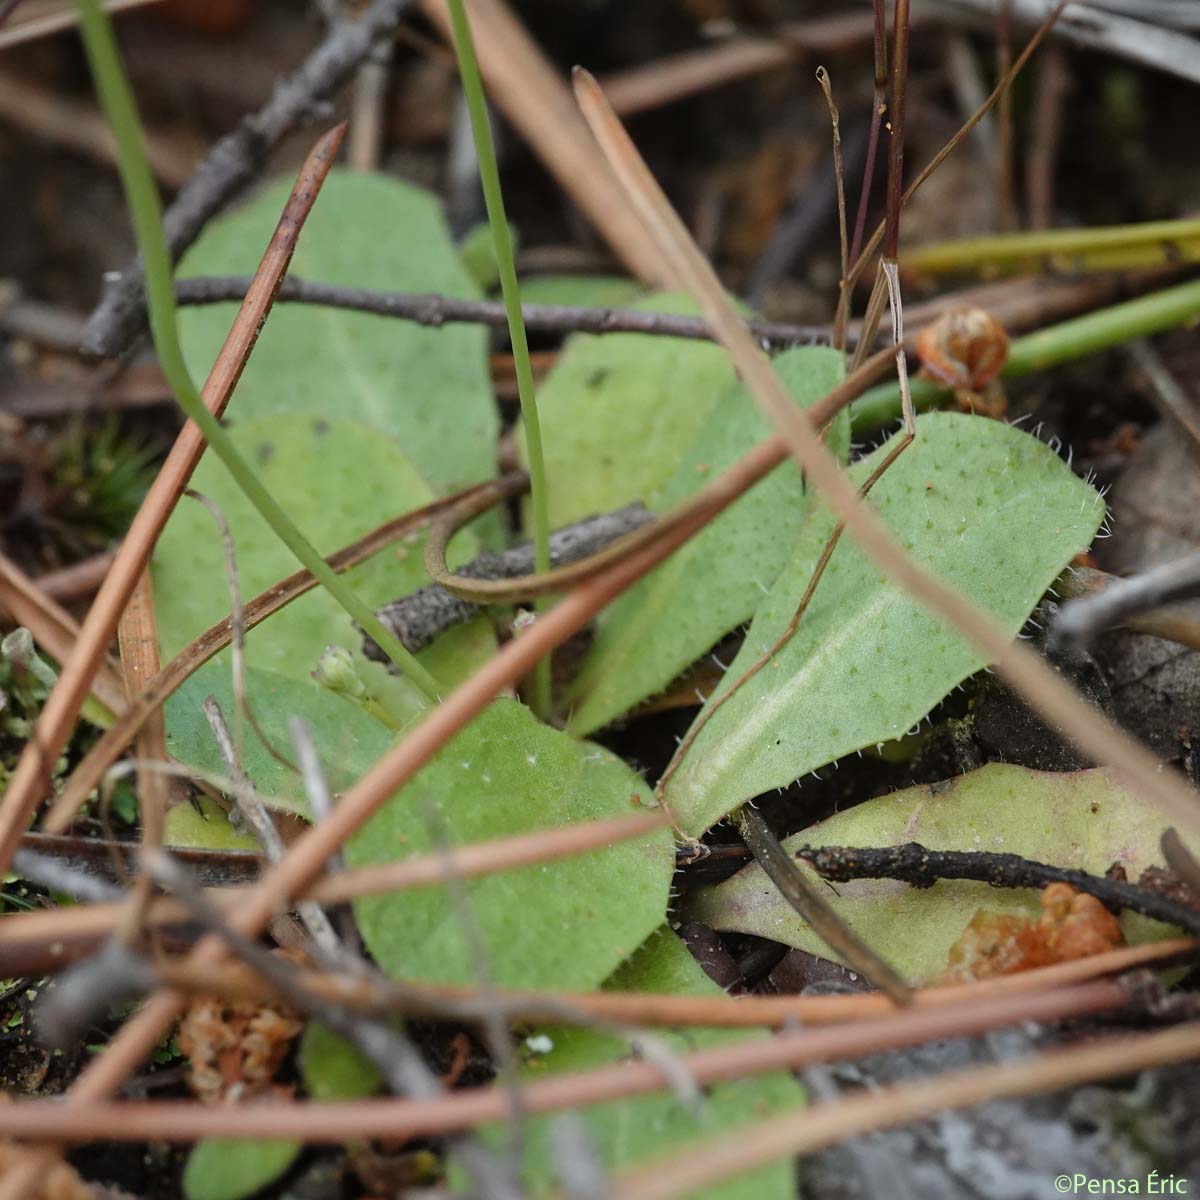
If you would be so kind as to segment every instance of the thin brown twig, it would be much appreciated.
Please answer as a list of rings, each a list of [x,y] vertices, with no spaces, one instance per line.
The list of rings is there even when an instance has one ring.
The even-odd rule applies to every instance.
[[[59,89],[44,88],[27,77],[0,71],[0,120],[24,130],[37,139],[52,146],[65,147],[109,167],[115,167],[117,158],[115,140],[103,114],[94,102],[71,99]],[[193,171],[193,156],[176,134],[152,126],[144,130],[147,159],[155,176],[165,188],[175,191],[185,183]]]
[[[898,260],[899,248],[900,215],[903,204],[903,179],[905,116],[908,76],[908,57],[910,22],[910,0],[896,0],[893,15],[891,70],[891,103],[890,107],[887,188],[887,204],[883,245],[883,259],[894,263]]]
[[[669,1200],[738,1176],[771,1161],[809,1153],[875,1131],[904,1125],[943,1111],[970,1107],[995,1100],[1051,1092],[1153,1068],[1192,1060],[1200,1055],[1200,1023],[1190,1023],[1167,1031],[1105,1039],[1069,1049],[1054,1050],[1019,1061],[949,1072],[931,1080],[887,1086],[873,1092],[779,1116],[734,1133],[673,1149],[669,1160],[660,1159],[610,1181],[613,1200]]]
[[[0,33],[0,50],[42,38],[74,26],[78,19],[74,5],[64,4],[49,12],[36,11],[18,21],[8,22]],[[150,4],[159,4],[162,0],[106,0],[104,8],[112,14]],[[10,8],[15,8],[19,0],[10,0]]]
[[[60,664],[66,663],[73,653],[80,635],[79,625],[70,614],[4,555],[0,554],[0,615],[7,611],[17,623],[28,629],[38,645]],[[119,667],[105,654],[88,689],[109,711],[118,716],[125,711],[126,703]]]
[[[38,576],[35,582],[44,594],[57,601],[69,601],[93,592],[99,587],[112,564],[116,551],[108,550],[96,554],[65,567]]]
[[[491,97],[525,139],[563,189],[611,245],[615,253],[635,276],[655,286],[674,286],[675,281],[661,252],[619,202],[619,193],[611,176],[588,151],[584,128],[558,73],[505,0],[473,0],[470,14],[481,71]],[[453,38],[446,0],[420,0],[420,7],[449,42]]]
[[[289,1006],[304,1012],[350,1041],[376,1068],[388,1088],[395,1094],[430,1100],[444,1095],[441,1083],[404,1032],[356,1012],[341,1003],[310,992],[291,964],[270,954],[254,940],[231,929],[201,889],[171,856],[160,851],[146,854],[147,864],[157,879],[177,893],[204,924],[228,945],[231,952],[265,978]],[[492,1151],[474,1139],[459,1136],[450,1145],[473,1178],[484,1200],[517,1200],[519,1193]],[[347,956],[330,927],[327,932],[344,963]]]
[[[18,1138],[52,1138],[59,1141],[146,1140],[192,1141],[204,1137],[293,1137],[326,1144],[364,1137],[437,1136],[464,1130],[505,1117],[507,1100],[501,1087],[466,1088],[439,1099],[417,1101],[382,1099],[330,1104],[264,1103],[244,1106],[209,1107],[179,1102],[24,1101],[0,1108],[0,1134]],[[965,1036],[1027,1021],[1050,1021],[1121,1008],[1129,1002],[1129,992],[1117,981],[1100,981],[948,1008],[908,1009],[894,1015],[712,1047],[679,1056],[678,1066],[702,1086],[788,1068],[792,1069],[955,1036]],[[538,1078],[527,1083],[524,1097],[530,1113],[551,1112],[649,1093],[671,1085],[666,1069],[651,1061],[625,1061],[591,1070]],[[1200,1052],[1200,1032],[1193,1039]]]
[[[853,355],[850,359],[850,365],[852,369],[859,365],[867,347],[873,344],[877,336],[887,298],[886,282],[881,268],[882,264],[878,264],[874,281],[860,326],[860,335]],[[848,287],[843,293],[847,298],[851,294]]]
[[[596,850],[627,839],[643,837],[665,825],[665,816],[658,811],[586,822],[455,847],[450,861],[462,878],[472,878]],[[9,915],[0,925],[0,968],[8,976],[55,970],[54,964],[74,960],[112,932],[121,911],[120,905],[102,903]],[[355,898],[443,884],[447,863],[445,852],[325,874],[291,899],[307,898],[326,904],[342,903]],[[156,900],[146,917],[149,927],[166,930],[185,921],[188,913],[169,900]],[[225,886],[214,894],[215,902],[233,913],[243,909],[255,885]]]
[[[595,576],[644,546],[652,546],[698,520],[709,522],[787,457],[786,445],[777,437],[766,439],[706,485],[649,524],[645,524],[584,559],[542,573],[507,579],[481,579],[450,570],[445,561],[446,546],[456,531],[500,499],[482,493],[436,519],[425,545],[425,567],[431,578],[455,596],[473,603],[503,604],[561,591]],[[894,347],[877,352],[819,402],[806,409],[800,419],[813,429],[821,429],[867,387],[867,381],[884,374],[895,356]]]
[[[832,145],[837,211],[839,226],[840,280],[845,280],[848,271],[849,252],[843,159],[842,154],[839,113],[832,91],[832,85],[827,70],[821,65],[815,74],[825,99],[831,123]],[[835,349],[843,349],[845,342],[845,327],[844,312],[840,309],[834,325],[832,344]]]
[[[1086,308],[1095,307],[1122,296],[1136,294],[1162,281],[1167,273],[1161,270],[1117,273],[1083,279],[1017,279],[977,285],[908,307],[908,326],[914,330],[937,319],[947,308],[968,305],[987,308],[1011,331],[1035,327]],[[282,283],[276,302],[307,303],[373,313],[432,327],[459,322],[506,328],[506,316],[502,303],[422,294],[384,292],[287,277]],[[712,329],[702,317],[620,308],[525,304],[521,308],[528,329],[549,334],[594,333],[634,333],[712,341]],[[215,303],[240,300],[249,278],[204,276],[177,281],[176,294],[180,305]],[[832,325],[803,325],[752,320],[746,323],[755,337],[773,347],[830,343],[833,337]],[[847,345],[860,345],[862,322],[849,321],[846,332]]]
[[[358,20],[342,22],[331,29],[328,36],[293,73],[278,83],[263,108],[243,118],[236,129],[217,142],[165,212],[163,222],[169,250],[176,259],[191,245],[207,222],[256,176],[268,152],[286,135],[311,117],[315,107],[355,70],[379,38],[389,36],[413,0],[375,0]],[[123,352],[145,322],[143,277],[140,260],[135,260],[107,280],[102,299],[88,319],[81,338],[82,349],[100,357],[114,357]]]
[[[1030,144],[1025,163],[1025,182],[1028,210],[1028,222],[1030,230],[1047,230],[1053,228],[1055,216],[1054,191],[1057,159],[1063,125],[1064,109],[1063,102],[1071,86],[1071,75],[1063,48],[1051,43],[1041,57],[1034,83],[1033,112],[1030,122]]]
[[[814,54],[836,53],[849,49],[871,37],[872,18],[857,12],[847,12],[820,18],[783,22],[763,36],[744,35],[727,38],[709,46],[659,58],[647,64],[606,73],[601,82],[616,111],[624,117],[653,109],[757,73],[790,66]]]
[[[127,700],[131,702],[147,680],[157,674],[159,666],[159,645],[150,573],[148,566],[141,573],[118,624],[117,635]],[[169,798],[169,777],[156,770],[139,767],[136,777],[140,837],[144,848],[161,847]],[[116,955],[128,954],[131,946],[139,938],[147,909],[153,896],[153,882],[149,876],[139,871],[132,887],[126,912],[113,935],[120,945],[109,949]],[[161,711],[155,711],[139,732],[136,745],[137,758],[144,761],[162,761],[168,758],[165,724]]]
[[[234,924],[245,933],[257,933],[279,907],[314,883],[327,860],[369,817],[499,693],[519,680],[537,661],[589,621],[596,612],[704,527],[716,514],[703,514],[657,542],[637,551],[580,586],[456,690],[350,788],[332,814],[297,840],[282,863],[272,869],[240,905]],[[175,993],[159,992],[111,1040],[106,1054],[92,1063],[71,1087],[69,1105],[110,1095],[149,1053],[180,1010],[181,998]],[[190,960],[201,967],[220,962],[224,952],[219,942],[209,937],[194,950]],[[34,1179],[28,1173],[14,1184],[13,1196]]]
[[[919,172],[901,196],[901,205],[908,203],[916,192],[958,146],[1008,89],[1033,54],[1046,38],[1060,15],[1070,0],[1057,0],[1056,4],[1032,36],[1010,70],[998,83],[982,106],[963,124],[957,132]],[[853,287],[884,238],[885,224],[881,223],[866,242],[858,258],[852,263],[847,284],[847,291]]]
[[[480,324],[507,330],[507,313],[502,302],[427,294],[391,293],[288,277],[280,286],[277,301],[348,309],[403,319],[434,329],[452,323]],[[522,316],[530,332],[603,334],[625,332],[711,341],[712,332],[701,317],[639,309],[529,304],[522,304]],[[240,276],[202,276],[176,281],[176,299],[182,305],[200,305],[237,300],[244,294],[248,279]],[[777,347],[827,342],[830,331],[828,326],[749,321],[753,335]]]
[[[704,315],[717,330],[746,385],[838,519],[843,519],[862,552],[924,607],[964,635],[1037,712],[1058,727],[1087,755],[1119,767],[1137,790],[1156,804],[1171,822],[1191,830],[1200,829],[1200,815],[1194,791],[1172,770],[1162,768],[1156,757],[1084,702],[1041,657],[1022,643],[1013,641],[992,617],[956,589],[945,584],[910,557],[872,508],[860,502],[855,490],[808,423],[801,416],[760,350],[746,332],[709,264],[701,256],[595,84],[586,74],[576,71],[577,91],[592,128],[646,224],[657,231],[659,244],[669,249]]]
[[[394,45],[392,41],[381,41],[374,46],[358,69],[354,81],[350,129],[349,164],[353,170],[370,172],[378,169],[383,152],[385,133],[386,103],[388,96]]]
[[[859,973],[874,987],[887,995],[897,1005],[911,1004],[914,990],[883,957],[858,936],[820,893],[817,887],[804,876],[757,811],[748,803],[739,810],[738,827],[755,860],[783,898],[844,964]]]
[[[1146,383],[1150,399],[1158,410],[1183,436],[1188,450],[1194,462],[1200,466],[1200,405],[1186,392],[1150,341],[1143,339],[1132,343],[1129,348],[1130,356]]]
[[[65,744],[91,682],[95,676],[125,606],[148,561],[154,545],[206,446],[196,425],[187,422],[149,490],[88,613],[75,646],[16,766],[0,808],[0,868],[7,864],[47,786],[49,768]],[[247,294],[202,391],[202,400],[218,417],[227,404],[272,303],[278,281],[285,272],[300,231],[345,134],[345,126],[339,126],[321,137],[305,161],[255,277],[255,284]]]
[[[1012,88],[1006,88],[997,102],[998,147],[999,153],[999,222],[1001,230],[1012,231],[1018,227],[1015,191],[1013,114],[1012,109]],[[1004,78],[1012,66],[1012,21],[1011,0],[1000,0],[995,13],[995,57],[997,78]]]
[[[149,681],[110,730],[96,743],[71,774],[44,821],[47,832],[54,833],[64,830],[107,770],[134,737],[146,719],[173,694],[194,671],[232,642],[233,620],[228,616],[199,635]],[[481,483],[388,521],[328,557],[327,562],[338,572],[350,569],[398,539],[422,528],[437,514],[490,485]],[[301,569],[273,585],[244,606],[243,617],[246,630],[254,627],[317,585],[310,572]]]
[[[880,129],[887,109],[887,84],[888,78],[885,0],[873,0],[873,29],[874,89],[868,147],[853,237],[849,254],[849,263],[856,263],[860,255],[874,174]],[[849,304],[849,283],[847,272],[843,272],[838,303],[839,321],[844,324]]]
[[[159,646],[150,573],[148,568],[142,571],[118,624],[118,644],[127,700],[131,703],[144,686],[159,671]],[[144,845],[161,846],[168,797],[168,780],[157,771],[140,770],[137,776],[137,791],[139,804],[140,832]],[[139,732],[136,747],[138,758],[148,760],[164,760],[168,758],[165,725],[160,710],[150,715]]]
[[[879,992],[834,995],[724,996],[710,997],[607,991],[581,993],[491,990],[486,996],[476,988],[389,980],[385,985],[314,971],[303,979],[309,990],[366,1012],[421,1018],[476,1022],[483,1019],[489,1006],[512,1022],[581,1024],[598,1021],[636,1027],[717,1027],[724,1028],[810,1026],[871,1019],[897,1011],[890,998]],[[1186,938],[1112,950],[1086,958],[967,984],[921,988],[913,993],[914,1007],[969,1005],[1001,995],[1033,992],[1118,974],[1147,965],[1163,966],[1195,957],[1198,943]],[[206,994],[241,1001],[262,1002],[274,995],[268,982],[236,964],[200,971],[180,961],[164,960],[158,966],[162,981],[191,995]]]

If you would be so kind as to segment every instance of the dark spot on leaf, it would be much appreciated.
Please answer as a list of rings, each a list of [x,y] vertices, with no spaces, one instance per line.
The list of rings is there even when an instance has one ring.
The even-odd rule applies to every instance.
[[[263,441],[256,447],[255,454],[258,462],[265,464],[274,456],[275,450],[273,443]]]
[[[588,377],[585,385],[590,388],[597,388],[609,376],[610,372],[609,368],[604,367],[600,367],[591,372]]]
[[[328,422],[322,418],[317,418],[312,421],[311,427],[314,433],[319,436],[327,434],[330,430],[330,426]]]

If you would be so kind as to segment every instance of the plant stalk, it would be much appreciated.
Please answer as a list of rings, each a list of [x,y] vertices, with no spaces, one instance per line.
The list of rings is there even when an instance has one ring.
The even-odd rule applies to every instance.
[[[1017,379],[1107,350],[1126,342],[1174,328],[1200,317],[1200,280],[1193,280],[1036,331],[1013,341],[1001,378]],[[852,427],[856,435],[878,429],[900,417],[900,396],[896,385],[887,384],[869,390],[851,406]],[[922,411],[939,406],[950,398],[951,390],[919,376],[911,381],[911,395],[915,410]]]
[[[439,700],[439,684],[377,619],[372,610],[347,587],[291,521],[234,446],[228,433],[202,402],[185,363],[178,337],[172,265],[163,230],[161,201],[148,166],[140,122],[109,19],[95,0],[78,0],[80,27],[96,90],[116,140],[119,170],[144,265],[150,328],[159,363],[175,396],[188,418],[193,421],[232,476],[236,485],[299,561],[374,640],[430,703]]]
[[[448,0],[462,85],[471,120],[481,180],[506,310],[524,426],[530,485],[530,505],[536,571],[540,573],[550,570],[549,523],[546,476],[542,443],[526,329],[521,308],[519,285],[482,80],[463,0]],[[550,661],[545,657],[534,668],[532,706],[535,712],[544,717],[550,710]]]

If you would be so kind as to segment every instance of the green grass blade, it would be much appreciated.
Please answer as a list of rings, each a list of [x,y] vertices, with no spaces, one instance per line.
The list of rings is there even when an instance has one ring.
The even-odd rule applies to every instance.
[[[510,232],[506,216],[497,162],[489,125],[486,101],[469,24],[462,0],[448,0],[462,85],[472,125],[482,185],[507,315],[524,426],[530,483],[530,502],[536,570],[542,573],[550,568],[548,508],[544,459],[527,337],[523,317]],[[550,665],[548,657],[535,668],[533,708],[543,716],[550,708]]]
[[[439,699],[438,683],[343,582],[293,524],[236,449],[225,430],[204,405],[186,367],[178,339],[171,259],[163,230],[161,202],[149,170],[140,122],[109,19],[95,0],[78,0],[80,27],[98,95],[117,142],[119,169],[144,266],[151,332],[160,364],[173,392],[187,416],[194,421],[247,498],[296,557],[432,703]]]

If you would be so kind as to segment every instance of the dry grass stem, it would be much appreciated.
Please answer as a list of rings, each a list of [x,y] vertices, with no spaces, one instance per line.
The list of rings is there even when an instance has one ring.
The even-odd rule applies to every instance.
[[[506,1117],[508,1100],[504,1089],[495,1085],[463,1089],[438,1099],[417,1101],[385,1099],[340,1103],[269,1103],[211,1108],[183,1102],[96,1103],[86,1099],[21,1102],[0,1109],[0,1134],[18,1138],[52,1138],[56,1140],[191,1141],[205,1137],[263,1138],[290,1137],[328,1144],[364,1137],[402,1138],[447,1135]],[[966,1036],[1027,1021],[1050,1021],[1121,1008],[1128,1002],[1128,991],[1117,982],[1102,981],[1001,998],[952,1008],[912,1009],[875,1019],[787,1033],[753,1042],[739,1041],[681,1055],[677,1067],[702,1086],[869,1054],[947,1037]],[[670,1086],[667,1069],[650,1061],[627,1060],[588,1071],[566,1073],[532,1080],[525,1086],[523,1098],[530,1114],[550,1112],[650,1093]],[[1192,1038],[1172,1041],[1178,1058],[1200,1051],[1200,1028],[1188,1027]],[[160,995],[145,1012],[164,1010],[174,997]],[[988,1080],[998,1068],[979,1077]],[[1150,1039],[1129,1039],[1139,1045]]]
[[[5,556],[0,555],[0,615],[9,614],[15,622],[29,630],[36,644],[59,663],[64,663],[71,657],[80,633],[78,624],[69,613]],[[119,667],[105,654],[90,685],[91,694],[116,716],[125,711],[125,692]]]
[[[634,276],[653,286],[676,286],[676,281],[658,247],[622,205],[615,181],[589,151],[585,129],[558,74],[504,0],[473,0],[470,9],[480,67],[491,96],[583,213],[587,215]],[[447,0],[419,0],[421,8],[451,42],[451,28]]]
[[[893,1000],[881,992],[834,995],[753,995],[713,997],[608,991],[590,992],[538,992],[396,981],[382,988],[370,982],[314,972],[303,977],[309,991],[364,1012],[480,1022],[490,1006],[511,1022],[583,1024],[600,1021],[635,1027],[785,1028],[797,1022],[807,1026],[873,1019],[896,1011]],[[1196,943],[1185,938],[1112,950],[1114,951],[968,984],[927,987],[913,991],[912,1002],[915,1007],[967,1006],[1000,996],[1032,993],[1122,973],[1146,965],[1166,965],[1195,955]],[[216,995],[234,1000],[264,1001],[273,995],[270,983],[237,964],[200,971],[171,959],[158,964],[162,981],[191,995]]]
[[[65,745],[88,689],[100,666],[124,608],[150,558],[151,551],[206,446],[197,427],[190,420],[183,428],[145,498],[88,613],[71,657],[63,663],[60,677],[17,764],[0,807],[0,869],[6,867],[48,785],[48,770]],[[228,403],[270,307],[279,281],[284,274],[302,226],[336,154],[345,130],[341,125],[323,136],[308,156],[248,292],[201,394],[205,405],[218,416]]]
[[[614,1200],[667,1200],[715,1184],[784,1157],[808,1154],[871,1132],[904,1125],[944,1111],[966,1108],[996,1100],[1056,1091],[1152,1068],[1193,1060],[1200,1055],[1200,1023],[1190,1023],[1167,1031],[1112,1038],[1065,1050],[1054,1050],[1029,1059],[946,1073],[932,1080],[895,1085],[778,1117],[698,1145],[675,1149],[668,1160],[661,1160],[611,1181]]]
[[[226,617],[202,633],[147,682],[122,715],[75,768],[44,820],[48,832],[62,832],[91,792],[99,785],[106,771],[135,736],[144,723],[193,672],[233,641],[233,620]],[[424,527],[440,513],[491,485],[480,484],[383,523],[371,532],[328,557],[327,562],[338,572],[350,569],[397,540]],[[242,615],[245,629],[251,629],[317,585],[311,573],[303,569],[288,576],[245,604]]]
[[[923,605],[971,641],[1035,710],[1096,761],[1116,766],[1128,776],[1131,787],[1159,806],[1171,822],[1200,833],[1200,809],[1195,792],[1173,771],[1162,769],[1156,757],[1084,702],[1038,654],[1008,636],[987,613],[911,559],[871,507],[860,502],[853,487],[807,422],[800,416],[767,359],[735,313],[711,267],[697,250],[590,75],[576,72],[577,93],[586,116],[635,209],[662,247],[671,253],[688,288],[729,353],[743,380],[812,482],[862,550],[888,576]]]

